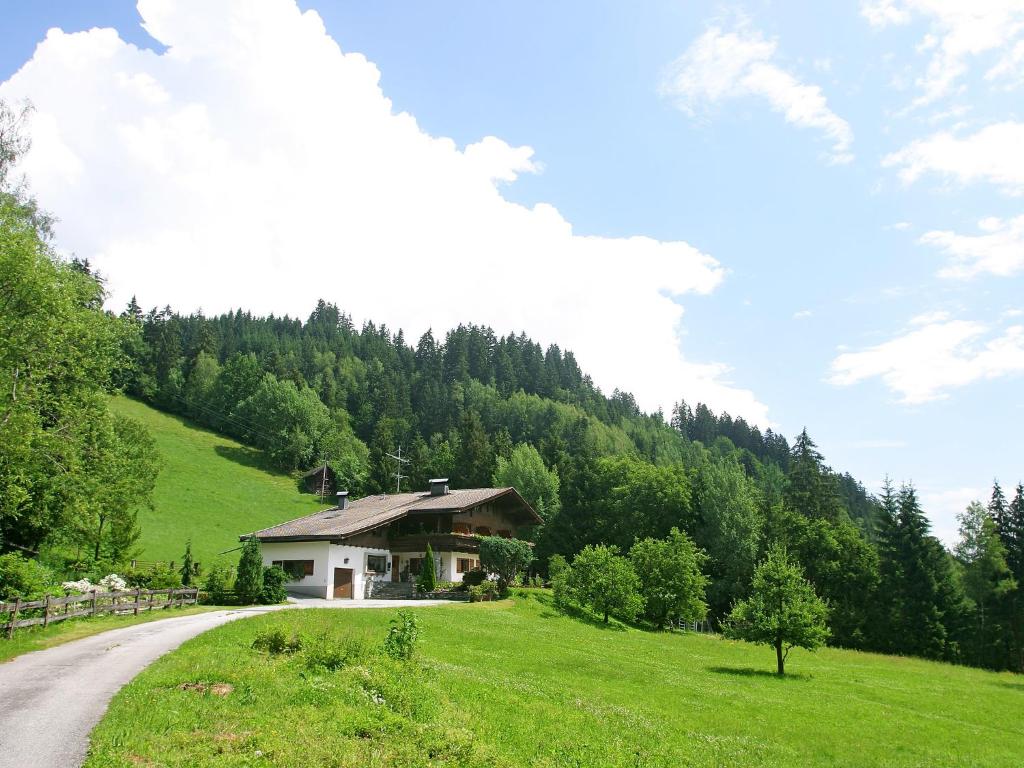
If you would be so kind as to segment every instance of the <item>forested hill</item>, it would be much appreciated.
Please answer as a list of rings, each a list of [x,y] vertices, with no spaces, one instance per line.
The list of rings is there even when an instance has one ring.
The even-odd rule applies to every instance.
[[[325,458],[342,466],[354,493],[382,491],[393,487],[394,462],[385,456],[401,445],[410,453],[411,486],[420,487],[428,476],[446,475],[462,487],[489,483],[497,455],[507,454],[513,443],[527,442],[537,447],[550,465],[559,453],[634,454],[661,465],[693,459],[692,440],[720,455],[735,457],[752,477],[762,462],[788,468],[790,448],[785,437],[724,413],[717,415],[701,402],[693,408],[681,397],[667,423],[663,413],[643,414],[632,395],[617,389],[607,397],[581,369],[572,352],[551,344],[546,350],[523,334],[498,337],[490,327],[459,326],[440,340],[429,331],[412,347],[402,333],[368,321],[360,330],[334,305],[321,300],[306,322],[286,317],[256,317],[240,310],[212,318],[154,309],[144,316],[134,299],[123,314],[135,322],[141,334],[128,351],[136,367],[125,384],[130,392],[152,403],[272,451],[276,462],[284,469],[309,468]],[[271,421],[265,408],[238,407],[256,392],[265,373],[295,385],[277,384],[275,393],[264,392],[261,407],[276,399],[291,397],[310,408],[306,424]],[[836,487],[850,516],[868,528],[876,506],[854,477],[835,474]],[[356,458],[364,451],[359,442],[368,447],[365,465]],[[328,419],[311,394],[324,405]]]

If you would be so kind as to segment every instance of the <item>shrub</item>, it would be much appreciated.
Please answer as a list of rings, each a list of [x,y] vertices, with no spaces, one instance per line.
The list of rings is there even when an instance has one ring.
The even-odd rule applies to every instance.
[[[339,640],[325,632],[318,635],[304,643],[303,657],[305,665],[308,669],[315,670],[336,671],[343,668],[357,664],[372,656],[373,652],[366,640],[361,637],[349,635],[344,636]]]
[[[413,657],[419,636],[419,627],[418,622],[414,614],[406,610],[399,610],[397,617],[391,619],[389,630],[384,642],[385,653],[392,658],[398,660],[409,660]]]
[[[302,640],[297,634],[287,635],[284,629],[277,627],[266,630],[262,630],[257,633],[252,644],[253,649],[269,652],[272,656],[284,653],[293,653],[302,649],[303,644]]]
[[[640,581],[632,564],[628,559],[619,556],[617,547],[601,545],[597,546],[587,545],[574,559],[570,573],[569,590],[571,597],[590,607],[603,617],[606,624],[610,615],[616,615],[626,620],[632,620],[644,608],[644,600],[640,593]]]
[[[472,569],[464,574],[462,583],[468,587],[476,586],[484,582],[487,578],[486,572],[481,569]]]
[[[266,604],[275,604],[284,602],[287,598],[287,594],[284,585],[287,579],[287,575],[281,567],[276,565],[263,568],[263,586],[260,595],[260,602]]]
[[[148,575],[146,581],[149,589],[175,589],[182,587],[180,574],[170,568],[169,564],[165,562],[157,562]]]
[[[20,597],[23,601],[43,599],[47,594],[54,595],[62,594],[50,570],[33,559],[27,558],[17,552],[0,556],[0,601],[11,601]]]
[[[219,559],[207,573],[202,589],[207,593],[207,598],[210,603],[221,605],[227,604],[231,598],[229,594],[231,587],[231,570],[230,565]]]

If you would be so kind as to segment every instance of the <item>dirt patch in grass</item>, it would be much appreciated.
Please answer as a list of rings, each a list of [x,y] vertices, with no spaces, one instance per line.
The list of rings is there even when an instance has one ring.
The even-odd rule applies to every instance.
[[[190,691],[203,694],[209,693],[216,696],[228,696],[234,689],[233,685],[226,683],[215,683],[211,684],[202,682],[185,682],[178,686],[179,690]]]

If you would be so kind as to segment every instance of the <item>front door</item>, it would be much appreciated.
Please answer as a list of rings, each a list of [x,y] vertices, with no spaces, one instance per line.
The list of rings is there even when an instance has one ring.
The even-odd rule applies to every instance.
[[[351,568],[334,568],[334,581],[333,598],[346,598],[351,599],[353,596],[352,576],[353,572]]]
[[[396,555],[392,555],[391,582],[400,582],[400,556]]]

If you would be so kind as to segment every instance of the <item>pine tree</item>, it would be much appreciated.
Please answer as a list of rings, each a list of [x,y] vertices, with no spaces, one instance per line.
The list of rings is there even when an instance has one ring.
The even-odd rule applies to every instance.
[[[430,593],[435,591],[437,583],[437,578],[436,567],[432,549],[428,541],[417,582],[417,591],[424,594]]]
[[[192,582],[194,564],[191,549],[191,540],[189,539],[186,544],[186,548],[183,557],[181,569],[181,581],[183,586],[190,586]]]
[[[1019,584],[1024,584],[1024,484],[1018,482],[1013,500],[1009,505],[1006,526],[1006,535],[1002,538],[1007,554],[1007,561],[1013,575]]]
[[[1007,509],[1005,497],[997,479],[994,482],[991,499],[988,506],[988,510],[996,525],[996,528],[1001,538],[1006,539],[1007,531]]]
[[[843,516],[835,483],[832,477],[824,466],[824,460],[805,428],[798,436],[790,452],[789,469],[787,476],[786,501],[790,508],[809,519],[823,519],[835,522]]]
[[[238,565],[235,586],[237,596],[241,604],[253,604],[259,602],[263,587],[263,565],[259,540],[252,535],[243,544],[242,551]]]

